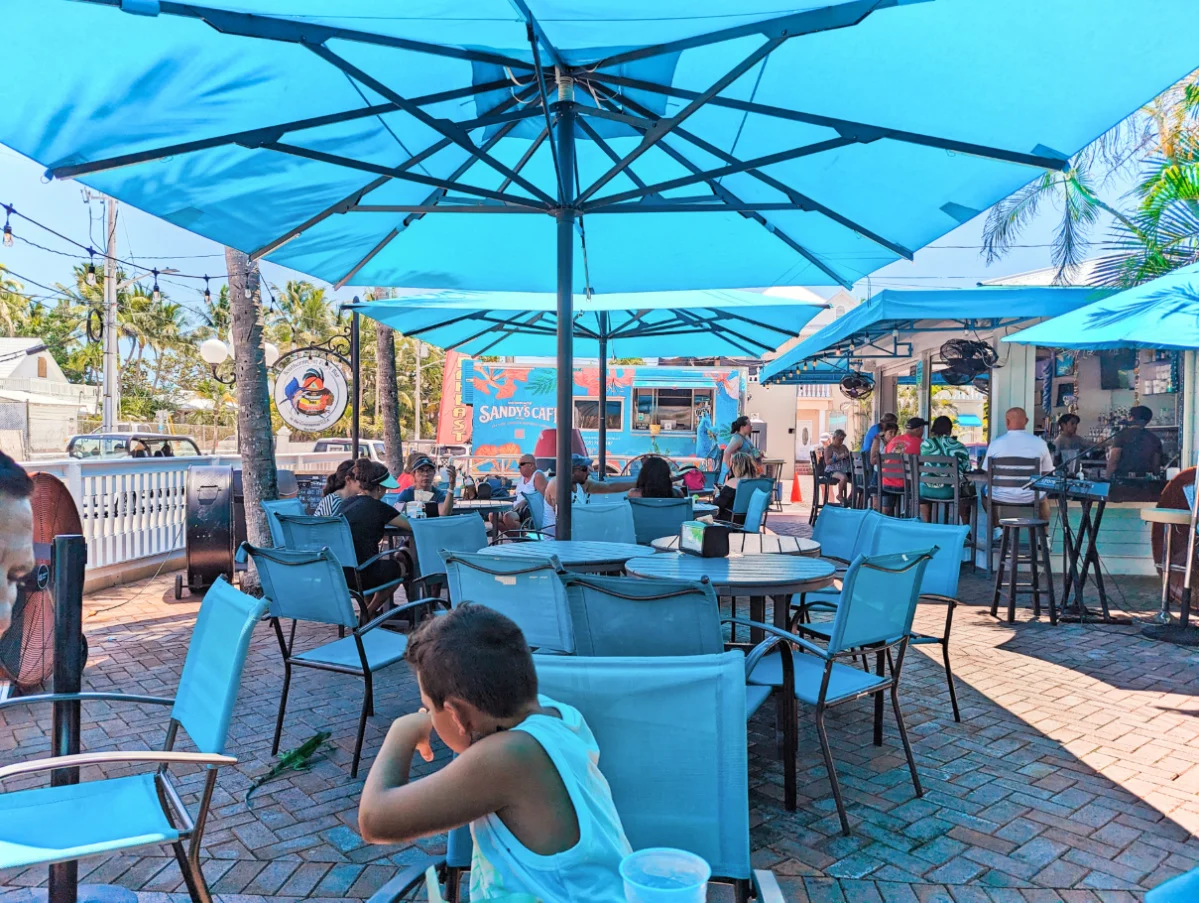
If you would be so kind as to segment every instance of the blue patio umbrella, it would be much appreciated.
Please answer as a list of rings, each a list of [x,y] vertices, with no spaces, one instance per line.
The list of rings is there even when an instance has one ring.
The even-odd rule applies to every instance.
[[[599,385],[607,385],[607,364],[610,357],[659,357],[667,347],[680,349],[688,357],[746,356],[757,359],[797,335],[827,304],[736,290],[683,291],[582,296],[573,299],[572,354],[599,359]],[[409,336],[469,355],[553,356],[557,349],[557,296],[546,293],[443,291],[415,292],[351,307]],[[598,430],[599,473],[605,474],[607,418],[600,416]]]
[[[1199,350],[1199,264],[1186,267],[1136,287],[1109,296],[1006,337],[1004,341],[1048,347],[1082,349],[1144,348],[1178,350]]]
[[[1143,31],[1144,5],[1120,0],[774,0],[735,5],[725,0],[457,0],[338,0],[80,0],[0,0],[9,78],[0,112],[0,141],[46,165],[54,178],[72,178],[210,238],[339,284],[557,292],[560,323],[570,322],[573,294],[785,284],[848,284],[934,240],[1075,152],[1192,69],[1199,5],[1190,0],[1156,0],[1153,14],[1172,27],[1154,32],[1153,53],[1127,54],[1129,36]],[[559,367],[571,367],[571,335],[564,327],[558,337]],[[98,66],[89,47],[121,47]],[[560,385],[559,409],[569,408],[569,385]],[[563,430],[558,467],[570,452]]]

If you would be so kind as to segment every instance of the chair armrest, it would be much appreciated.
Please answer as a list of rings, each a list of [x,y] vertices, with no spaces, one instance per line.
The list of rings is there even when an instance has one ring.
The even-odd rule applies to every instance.
[[[378,627],[408,610],[419,608],[426,608],[446,605],[445,600],[437,598],[421,598],[390,609],[377,616],[366,624],[356,629],[356,633],[360,636],[365,633]]]
[[[364,562],[357,564],[354,569],[359,572],[363,570],[372,564],[384,558],[391,557],[402,553],[406,553],[407,549],[402,546],[397,548],[384,550],[373,556]]]
[[[535,541],[550,540],[554,538],[541,531],[534,529],[523,529],[519,530],[501,531],[492,543],[496,544],[505,539],[511,539],[515,541]]]
[[[110,751],[79,754],[33,760],[0,768],[0,781],[20,775],[71,767],[105,764],[151,762],[170,764],[195,764],[218,767],[237,763],[237,759],[231,756],[199,753],[152,751]]]
[[[752,871],[752,881],[756,900],[760,903],[787,903],[777,879],[771,870],[759,870]],[[370,903],[374,903],[373,897]]]
[[[172,706],[176,700],[167,698],[135,695],[112,692],[82,692],[69,694],[45,694],[17,697],[0,701],[0,709],[19,705],[78,701],[82,702],[103,700],[125,702],[133,704],[148,704]]]
[[[746,652],[745,669],[747,678],[767,654],[776,648],[789,660],[792,654],[790,647],[781,637],[771,637],[759,643]],[[787,660],[784,664],[784,673],[793,672],[793,667]]]
[[[448,578],[445,572],[412,578],[409,582],[408,589],[422,598],[430,598],[440,594],[440,588],[448,584]]]
[[[821,648],[787,631],[769,624],[741,618],[721,618],[721,624],[736,624],[759,629],[774,635],[823,659],[828,659],[830,655],[827,650]]]
[[[942,603],[948,605],[951,609],[957,607],[959,601],[955,598],[939,594],[933,594],[920,594],[918,602],[925,602]]]

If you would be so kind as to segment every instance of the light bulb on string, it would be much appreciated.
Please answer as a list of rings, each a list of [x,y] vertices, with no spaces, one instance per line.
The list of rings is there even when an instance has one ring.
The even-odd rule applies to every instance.
[[[207,304],[211,304],[212,298],[209,286],[209,278],[206,274],[204,277],[205,285],[203,294],[204,302]]]
[[[97,281],[96,270],[94,263],[89,258],[89,262],[86,268],[85,275],[85,281],[88,286],[95,286]],[[94,256],[94,251],[89,246],[89,256]]]
[[[152,290],[152,301],[156,304],[160,303],[161,299],[161,292],[157,280],[158,276],[158,272],[156,269],[152,271],[154,279]]]
[[[13,210],[12,206],[5,205],[6,214],[6,218],[3,230],[3,246],[13,248],[14,238],[12,228],[9,219]]]

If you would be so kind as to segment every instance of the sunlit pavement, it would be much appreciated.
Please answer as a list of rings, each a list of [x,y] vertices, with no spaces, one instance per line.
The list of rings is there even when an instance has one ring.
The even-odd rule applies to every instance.
[[[966,571],[953,631],[952,654],[963,721],[954,723],[938,649],[931,646],[911,654],[900,694],[926,793],[915,800],[890,712],[881,749],[871,745],[871,703],[834,710],[827,719],[854,833],[842,837],[809,714],[802,713],[798,812],[786,813],[769,704],[750,725],[753,864],[775,870],[790,900],[928,903],[1112,903],[1142,899],[1144,890],[1199,864],[1199,721],[1199,653],[1145,640],[1135,627],[1047,624],[1022,610],[1014,627],[989,617],[990,585]],[[269,748],[282,671],[274,636],[263,626],[254,637],[229,744],[240,763],[222,772],[205,845],[205,874],[218,897],[245,903],[261,898],[365,898],[419,854],[443,848],[439,839],[408,848],[366,846],[356,832],[356,806],[362,780],[350,780],[349,767],[362,684],[354,678],[316,672],[296,674],[281,747],[291,749],[321,729],[332,730],[335,746],[309,772],[287,775],[260,788],[249,809],[243,799],[252,781],[270,766]],[[195,602],[169,603],[172,575],[88,596],[84,620],[91,650],[85,688],[172,695],[197,609]],[[140,892],[141,903],[186,899],[176,863],[152,847],[146,855],[112,855],[80,863],[81,882],[117,884]],[[90,750],[160,747],[165,723],[160,709],[96,704],[84,709],[83,747]],[[369,763],[391,719],[418,707],[414,681],[402,664],[376,679],[376,715],[368,725],[364,758]],[[50,713],[17,709],[0,715],[0,764],[47,754]],[[1156,580],[1120,577],[1115,600],[1143,618],[1156,608]],[[0,903],[24,901],[47,879],[45,867],[0,874]],[[806,509],[791,505],[768,521],[772,530],[807,535]],[[918,627],[939,630],[945,610],[928,606],[918,614]],[[301,628],[298,644],[313,643],[327,631]],[[183,774],[182,784],[195,792],[197,775]]]

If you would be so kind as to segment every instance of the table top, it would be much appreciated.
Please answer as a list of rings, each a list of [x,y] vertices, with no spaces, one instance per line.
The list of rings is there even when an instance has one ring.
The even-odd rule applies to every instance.
[[[487,499],[465,500],[455,498],[453,505],[454,511],[466,510],[483,511],[504,511],[511,510],[515,504],[515,499]]]
[[[490,546],[480,550],[485,553],[517,557],[541,557],[556,556],[564,567],[573,567],[612,565],[621,565],[629,559],[652,554],[652,549],[646,546],[628,543],[554,540],[508,543]]]
[[[695,517],[715,514],[719,509],[717,505],[703,502],[693,502],[693,512]]]
[[[812,539],[773,534],[730,532],[729,539],[729,556],[739,556],[753,554],[776,554],[813,557],[819,557],[821,547],[820,543]],[[656,551],[671,552],[678,549],[679,536],[673,535],[652,540],[651,545]]]
[[[696,580],[706,576],[717,590],[760,590],[763,594],[807,592],[831,585],[835,571],[833,563],[822,559],[778,554],[758,554],[724,558],[707,558],[677,553],[662,553],[652,556],[633,558],[625,562],[626,572],[634,576]]]

